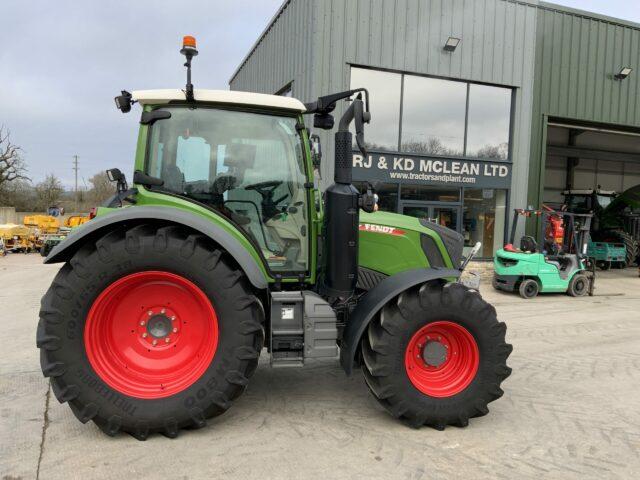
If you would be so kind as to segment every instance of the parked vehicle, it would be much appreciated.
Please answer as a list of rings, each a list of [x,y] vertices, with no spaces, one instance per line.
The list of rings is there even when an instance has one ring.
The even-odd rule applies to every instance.
[[[575,213],[593,213],[594,217],[591,227],[591,236],[594,241],[610,243],[623,243],[626,250],[626,266],[631,266],[635,261],[640,265],[640,185],[636,185],[619,194],[613,191],[606,191],[599,188],[592,190],[567,190],[563,192],[566,210]]]
[[[476,292],[458,282],[464,263],[462,235],[437,224],[375,210],[375,192],[358,193],[351,181],[352,124],[358,149],[364,153],[364,127],[370,118],[368,93],[362,88],[325,96],[305,105],[293,98],[232,91],[195,90],[191,82],[191,60],[197,53],[193,37],[186,37],[181,52],[186,56],[187,84],[185,89],[122,92],[115,104],[126,113],[136,101],[143,109],[132,188],[117,168],[108,172],[119,187],[109,206],[98,209],[96,218],[80,227],[48,255],[46,263],[65,262],[42,301],[37,337],[43,374],[51,379],[53,393],[83,422],[92,420],[109,436],[123,430],[142,440],[155,431],[174,438],[180,429],[204,427],[207,418],[223,414],[244,391],[265,346],[273,367],[302,367],[309,359],[340,356],[340,364],[348,375],[360,366],[371,393],[391,414],[413,426],[466,426],[470,418],[487,414],[487,404],[503,395],[500,385],[512,370],[505,363],[512,349],[505,341],[506,324],[498,321],[495,309]],[[332,129],[335,123],[331,112],[340,100],[350,100],[335,133],[335,180],[322,197],[312,175],[321,158],[313,154],[303,115],[313,114],[315,128]]]
[[[535,298],[539,293],[565,292],[574,297],[594,294],[595,270],[587,254],[588,237],[592,214],[574,214],[562,211],[547,210],[517,209],[514,212],[510,241],[504,248],[498,250],[494,257],[494,274],[493,285],[495,289],[511,292],[516,291],[525,299]],[[540,227],[537,239],[526,235],[521,238],[519,248],[514,246],[518,220],[530,218],[539,220]],[[562,219],[561,231],[563,232],[562,240],[559,245],[556,234],[549,236],[549,224],[554,223],[557,230],[557,218]]]

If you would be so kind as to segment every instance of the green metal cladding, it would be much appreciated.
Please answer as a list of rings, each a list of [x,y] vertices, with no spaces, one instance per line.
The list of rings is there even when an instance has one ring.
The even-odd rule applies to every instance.
[[[538,205],[542,197],[545,160],[546,122],[550,116],[573,121],[606,123],[624,126],[640,127],[640,25],[569,9],[541,2],[537,15],[535,68],[529,184],[529,204]],[[621,81],[613,77],[624,66],[635,68],[630,76]]]

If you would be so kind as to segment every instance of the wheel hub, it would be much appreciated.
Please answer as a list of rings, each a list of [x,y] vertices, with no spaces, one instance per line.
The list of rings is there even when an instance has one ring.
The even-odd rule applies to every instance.
[[[167,306],[155,306],[150,308],[142,314],[138,323],[138,336],[146,347],[153,347],[158,348],[168,344],[173,344],[179,339],[181,321],[177,316],[175,311]]]
[[[446,362],[448,355],[448,350],[447,346],[439,341],[435,340],[429,340],[423,348],[422,357],[426,365],[433,367],[439,367]]]
[[[167,336],[172,329],[171,324],[171,320],[164,315],[156,315],[150,319],[147,325],[147,329],[150,335],[156,338],[163,338]]]

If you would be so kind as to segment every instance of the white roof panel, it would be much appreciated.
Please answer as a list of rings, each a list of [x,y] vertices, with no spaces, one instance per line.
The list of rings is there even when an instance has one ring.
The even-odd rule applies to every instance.
[[[269,107],[304,112],[305,110],[304,104],[295,98],[273,95],[239,91],[194,89],[194,96],[196,101]],[[185,94],[183,90],[179,89],[159,89],[157,90],[140,90],[132,92],[132,97],[142,105],[151,104],[160,104],[167,103],[174,100],[185,100]]]

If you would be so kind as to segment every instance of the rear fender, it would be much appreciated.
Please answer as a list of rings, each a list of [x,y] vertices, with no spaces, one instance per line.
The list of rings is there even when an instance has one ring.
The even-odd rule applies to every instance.
[[[431,268],[433,269],[418,269],[405,271],[388,277],[383,280],[361,297],[360,301],[350,316],[343,333],[340,357],[340,363],[348,376],[352,373],[355,357],[358,350],[361,338],[373,318],[380,309],[393,298],[411,287],[435,280],[448,280],[460,278],[460,270]]]
[[[265,289],[268,283],[265,273],[256,260],[238,241],[234,236],[217,224],[193,213],[173,208],[154,206],[138,206],[131,208],[123,208],[93,219],[72,232],[66,239],[56,246],[43,262],[49,264],[67,261],[88,241],[94,241],[118,224],[137,223],[145,221],[162,221],[170,224],[183,225],[197,231],[210,238],[227,251],[235,260],[247,276],[252,285],[259,289]]]

